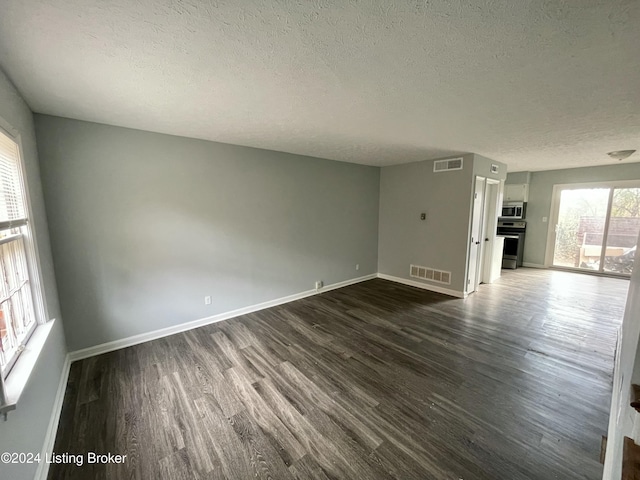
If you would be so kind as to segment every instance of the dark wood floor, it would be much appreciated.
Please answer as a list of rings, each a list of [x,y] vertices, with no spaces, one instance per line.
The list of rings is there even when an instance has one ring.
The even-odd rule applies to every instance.
[[[598,462],[600,442],[607,429],[616,330],[621,321],[628,282],[624,280],[529,269],[506,272],[498,283],[484,287],[464,301],[380,280],[374,280],[155,341],[77,362],[72,366],[54,452],[59,453],[109,452],[128,455],[124,465],[51,465],[49,479],[248,479],[252,478],[311,479],[601,479],[602,467]]]

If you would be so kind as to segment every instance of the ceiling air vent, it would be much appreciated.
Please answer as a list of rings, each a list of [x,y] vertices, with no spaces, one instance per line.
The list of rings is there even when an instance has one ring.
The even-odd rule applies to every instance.
[[[418,278],[444,284],[451,284],[451,272],[442,271],[431,268],[413,265],[410,265],[410,276],[414,278]]]
[[[438,172],[456,170],[463,170],[463,158],[462,157],[458,158],[441,160],[434,161],[434,172]]]

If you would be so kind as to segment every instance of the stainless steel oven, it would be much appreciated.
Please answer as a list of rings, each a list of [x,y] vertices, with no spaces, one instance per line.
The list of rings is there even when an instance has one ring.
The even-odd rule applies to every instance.
[[[523,265],[523,257],[526,226],[526,222],[522,221],[506,221],[501,219],[498,224],[496,235],[504,237],[504,244],[502,264],[502,268],[515,269]]]
[[[502,211],[500,216],[500,220],[521,220],[525,218],[526,208],[526,202],[505,202],[502,207]]]

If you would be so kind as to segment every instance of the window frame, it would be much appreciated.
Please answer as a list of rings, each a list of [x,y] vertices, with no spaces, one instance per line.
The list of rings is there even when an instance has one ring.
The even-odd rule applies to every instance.
[[[549,221],[547,231],[545,247],[544,266],[546,268],[576,272],[592,275],[613,277],[629,279],[631,275],[620,275],[613,273],[594,271],[572,267],[553,266],[555,242],[555,229],[559,219],[559,210],[561,198],[561,192],[564,190],[574,190],[594,188],[606,188],[611,190],[610,194],[617,188],[640,188],[640,179],[633,179],[631,180],[604,180],[588,182],[553,184],[551,200],[549,211]],[[608,209],[607,218],[609,217],[610,209]]]
[[[33,312],[35,320],[21,343],[24,347],[8,362],[4,372],[0,376],[0,413],[6,417],[7,412],[16,408],[17,402],[35,366],[36,361],[53,327],[54,319],[50,319],[44,284],[42,265],[38,247],[37,235],[31,201],[32,193],[28,180],[22,137],[23,136],[0,116],[0,132],[16,144],[18,156],[18,176],[21,183],[25,214],[27,222],[22,231],[27,268],[31,293]]]
[[[26,258],[29,278],[29,284],[31,296],[31,300],[34,312],[34,320],[35,320],[19,344],[26,346],[31,338],[36,329],[40,324],[39,320],[36,313],[35,294],[33,290],[33,285],[31,280],[32,274],[28,265],[28,258]],[[10,360],[6,364],[4,372],[2,372],[2,380],[6,381],[11,372],[13,367],[18,360],[22,352],[23,348],[18,347],[18,351],[14,353]],[[28,257],[27,247],[24,233],[22,233],[21,238],[24,243],[25,253],[25,257]],[[12,241],[18,241],[21,239],[16,239]]]

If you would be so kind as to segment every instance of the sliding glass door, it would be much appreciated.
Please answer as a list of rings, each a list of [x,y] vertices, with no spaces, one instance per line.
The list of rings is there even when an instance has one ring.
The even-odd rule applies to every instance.
[[[640,188],[614,188],[613,192],[610,210],[610,220],[605,244],[606,250],[602,267],[605,272],[628,274],[632,272],[637,240],[640,229]]]
[[[560,192],[560,199],[553,262],[554,266],[594,269],[601,256],[602,246],[602,237],[604,230],[608,205],[609,189],[603,188],[595,188],[591,189],[565,189]]]
[[[612,184],[588,188],[576,188],[568,186],[556,189],[556,207],[555,216],[556,222],[554,230],[552,264],[553,266],[621,275],[630,275],[632,271],[637,241],[640,230],[640,185],[628,187]]]

